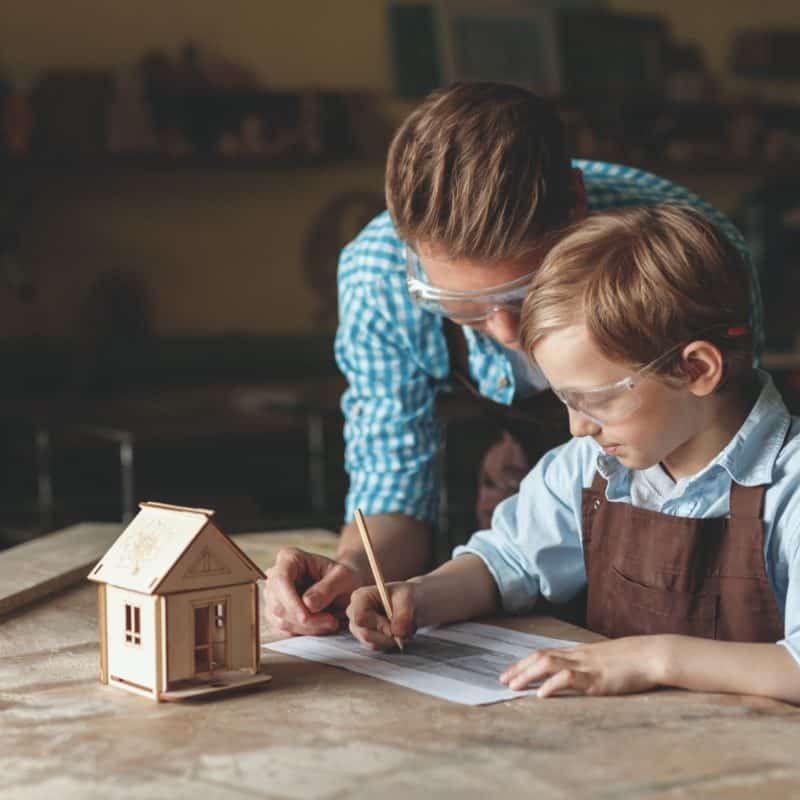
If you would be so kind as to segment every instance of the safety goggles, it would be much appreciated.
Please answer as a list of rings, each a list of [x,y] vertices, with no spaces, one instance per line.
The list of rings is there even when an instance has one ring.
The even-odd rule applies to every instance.
[[[695,336],[676,345],[632,374],[614,383],[588,390],[564,389],[553,389],[554,393],[566,406],[602,426],[622,421],[639,408],[642,402],[640,394],[637,390],[643,379],[663,365],[688,343],[697,339],[712,330],[721,327],[726,327],[725,337],[731,338],[744,335],[749,331],[747,326],[730,326],[726,324],[713,326],[700,332]]]
[[[419,258],[411,247],[405,246],[405,253],[407,286],[411,299],[423,309],[461,324],[467,324],[483,321],[491,317],[497,311],[504,310],[519,314],[533,276],[533,271],[511,281],[481,290],[451,290],[434,287],[429,283]]]

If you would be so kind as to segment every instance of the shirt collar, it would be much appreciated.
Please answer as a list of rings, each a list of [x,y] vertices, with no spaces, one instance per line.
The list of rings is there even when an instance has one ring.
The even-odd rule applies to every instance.
[[[772,483],[775,464],[791,422],[791,417],[770,375],[762,370],[756,370],[756,378],[761,387],[759,396],[741,427],[722,451],[705,467],[688,480],[687,484],[693,482],[717,466],[725,469],[736,483],[747,487]],[[609,496],[622,497],[629,493],[631,472],[614,457],[604,454],[598,444],[597,469],[608,482],[608,490],[614,482],[613,491],[609,491]]]
[[[791,422],[789,413],[769,374],[761,370],[756,370],[756,376],[761,388],[758,398],[738,432],[712,463],[717,463],[727,471],[735,482],[745,486],[753,486],[772,483],[775,464]]]

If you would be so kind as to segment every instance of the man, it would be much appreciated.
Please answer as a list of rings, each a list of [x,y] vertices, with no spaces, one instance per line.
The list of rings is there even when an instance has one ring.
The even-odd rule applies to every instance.
[[[546,380],[518,349],[519,311],[533,272],[561,229],[595,211],[616,207],[663,204],[692,205],[714,221],[745,255],[753,281],[752,321],[758,345],[761,331],[759,290],[743,240],[726,218],[695,195],[656,176],[626,167],[590,161],[570,161],[557,112],[548,102],[523,88],[493,83],[467,83],[433,93],[408,118],[395,135],[388,154],[386,178],[387,213],[377,216],[342,253],[339,271],[339,323],[335,356],[350,385],[341,402],[345,416],[346,465],[351,483],[336,561],[291,549],[282,550],[268,576],[264,610],[273,629],[290,634],[324,634],[340,629],[352,590],[374,582],[352,517],[356,506],[363,510],[385,579],[402,580],[423,571],[429,563],[439,494],[438,452],[442,435],[435,411],[436,394],[460,379],[491,411],[505,419],[515,436],[505,436],[484,460],[484,495],[479,500],[480,523],[485,526],[495,503],[517,490],[518,481],[541,453],[568,437],[567,430],[552,426]]]

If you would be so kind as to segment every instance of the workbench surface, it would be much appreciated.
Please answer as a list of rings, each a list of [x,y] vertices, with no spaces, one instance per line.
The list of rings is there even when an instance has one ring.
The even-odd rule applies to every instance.
[[[359,797],[382,800],[419,797],[571,799],[578,798],[800,798],[800,709],[760,698],[663,691],[620,698],[567,697],[543,701],[530,697],[480,708],[456,705],[364,676],[262,650],[262,668],[274,677],[264,690],[185,704],[158,704],[98,683],[97,591],[86,583],[0,619],[0,798],[38,798],[149,798],[293,798],[302,799]],[[294,543],[324,552],[333,550],[333,534],[309,531],[283,534],[249,534],[233,537],[263,568],[280,545]],[[545,635],[589,641],[593,635],[548,617],[528,617],[494,622]]]

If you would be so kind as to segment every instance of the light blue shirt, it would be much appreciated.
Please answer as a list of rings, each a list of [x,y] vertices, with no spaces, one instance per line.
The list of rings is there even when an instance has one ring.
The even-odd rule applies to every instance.
[[[756,403],[734,438],[704,469],[669,486],[653,486],[653,476],[624,467],[614,456],[607,456],[591,437],[575,438],[546,454],[522,481],[519,493],[500,503],[493,514],[491,529],[476,532],[466,545],[454,549],[454,557],[471,552],[483,560],[497,584],[505,610],[519,613],[531,610],[539,594],[556,603],[566,602],[587,585],[581,538],[581,491],[591,485],[596,469],[607,479],[606,494],[607,500],[645,506],[665,514],[699,519],[728,515],[731,480],[745,486],[768,484],[764,499],[763,517],[765,529],[764,550],[767,576],[785,623],[785,639],[781,641],[800,664],[800,418],[790,416],[769,375],[759,370],[762,388]]]
[[[344,517],[350,521],[357,506],[366,514],[399,512],[435,525],[438,513],[440,473],[438,459],[442,436],[434,408],[437,392],[451,388],[449,356],[440,318],[413,305],[406,287],[403,247],[386,211],[370,223],[342,252],[338,273],[339,321],[335,345],[336,360],[349,385],[341,401],[344,414],[345,467],[351,479]],[[590,212],[620,207],[672,204],[693,206],[718,225],[743,254],[751,274],[753,291],[752,320],[756,342],[762,340],[761,303],[757,278],[743,238],[727,218],[692,192],[656,176],[634,168],[601,162],[577,160],[572,163],[582,170]],[[465,327],[470,372],[482,395],[506,406],[538,384],[538,378],[515,368],[506,349],[490,337]]]

